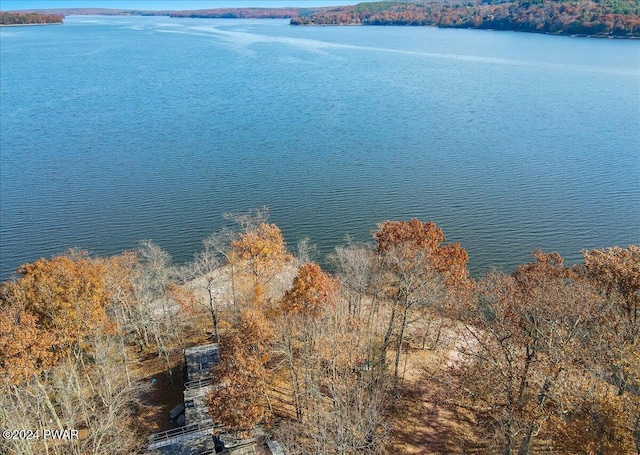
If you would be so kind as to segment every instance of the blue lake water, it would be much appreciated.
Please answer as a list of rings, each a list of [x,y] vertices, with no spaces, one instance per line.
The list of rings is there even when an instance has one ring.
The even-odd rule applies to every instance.
[[[62,26],[3,28],[0,32],[0,279],[6,279],[19,264],[79,247],[105,256],[136,247],[140,240],[151,239],[182,262],[201,249],[201,241],[224,223],[222,214],[267,206],[289,244],[304,236],[319,247],[320,260],[347,236],[366,241],[379,221],[416,217],[437,222],[451,241],[460,241],[470,254],[470,268],[476,275],[494,266],[506,270],[528,259],[533,248],[558,251],[571,263],[581,260],[580,250],[640,242],[640,42],[502,32],[408,27],[293,27],[281,20],[226,20],[69,16]]]

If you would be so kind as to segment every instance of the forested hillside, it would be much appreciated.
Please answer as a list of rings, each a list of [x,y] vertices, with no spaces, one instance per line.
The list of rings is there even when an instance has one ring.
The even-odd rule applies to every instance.
[[[219,8],[213,9],[187,11],[172,11],[170,17],[187,17],[210,18],[237,18],[282,19],[287,19],[300,16],[300,8]]]
[[[322,12],[304,17],[292,18],[291,23],[295,25],[429,25],[441,27],[470,28],[522,31],[559,34],[628,37],[640,37],[640,4],[639,0],[557,1],[546,0],[504,1],[487,0],[479,2],[390,2],[364,3],[331,12]]]
[[[505,30],[570,35],[635,38],[640,38],[640,0],[571,0],[567,1],[543,0],[506,1],[500,0],[436,1],[389,1],[362,3],[353,6],[292,8],[223,8],[200,10],[166,11],[81,8],[45,10],[37,12],[58,15],[79,14],[161,16],[211,18],[290,19],[291,25],[404,25]],[[35,11],[20,13],[21,21]],[[13,21],[19,15],[15,13],[8,13]]]
[[[63,16],[56,14],[21,13],[15,12],[0,12],[0,25],[4,26],[11,25],[47,24],[63,23]]]
[[[19,437],[0,440],[0,453],[89,453],[128,454],[142,452],[149,432],[168,428],[168,410],[183,398],[183,348],[212,341],[221,343],[220,363],[213,368],[215,387],[208,398],[210,416],[228,430],[249,434],[260,424],[291,454],[321,453],[325,454],[442,453],[637,453],[640,441],[640,245],[584,251],[584,263],[567,268],[558,254],[535,251],[532,260],[510,273],[493,271],[474,281],[467,273],[467,253],[461,245],[447,242],[441,229],[430,221],[386,221],[376,226],[371,244],[350,244],[337,248],[329,259],[335,272],[330,274],[313,261],[313,249],[304,241],[289,251],[278,227],[268,222],[265,211],[227,216],[237,227],[212,234],[192,262],[177,267],[159,247],[146,241],[136,250],[106,259],[75,251],[22,266],[15,279],[0,286],[0,419],[9,430],[77,429],[78,438],[67,440],[23,440]]]

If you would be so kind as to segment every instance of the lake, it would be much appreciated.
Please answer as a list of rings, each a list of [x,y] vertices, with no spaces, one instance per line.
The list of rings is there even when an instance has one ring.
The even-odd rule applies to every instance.
[[[304,236],[318,246],[318,262],[347,237],[366,242],[379,221],[414,218],[436,221],[450,241],[458,241],[469,251],[471,271],[476,275],[495,267],[508,271],[528,259],[535,248],[560,252],[570,264],[581,260],[580,250],[640,242],[640,41],[576,38],[521,33],[417,27],[293,27],[283,20],[236,20],[71,16],[60,26],[4,28],[0,31],[0,278],[5,281],[19,264],[79,247],[104,256],[135,248],[141,239],[153,240],[181,263],[201,249],[201,241],[224,224],[222,214],[267,206],[290,246]]]

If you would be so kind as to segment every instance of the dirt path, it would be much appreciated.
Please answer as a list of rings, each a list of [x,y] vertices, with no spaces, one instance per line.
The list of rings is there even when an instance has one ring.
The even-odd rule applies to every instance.
[[[406,366],[402,389],[394,404],[391,426],[391,442],[388,453],[399,454],[468,454],[479,453],[480,447],[474,442],[471,430],[473,423],[469,416],[444,404],[448,397],[446,384],[439,382],[437,373],[445,368],[450,368],[462,360],[460,354],[456,348],[460,341],[459,337],[449,332],[436,351],[413,348],[409,350],[408,355],[403,355]]]

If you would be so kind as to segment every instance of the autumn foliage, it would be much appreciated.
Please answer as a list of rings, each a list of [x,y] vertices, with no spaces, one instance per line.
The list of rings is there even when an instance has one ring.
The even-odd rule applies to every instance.
[[[106,286],[107,265],[104,261],[91,259],[82,254],[78,257],[60,256],[48,260],[44,259],[22,266],[19,270],[23,278],[3,284],[0,290],[0,346],[0,372],[9,376],[16,383],[48,370],[61,358],[78,349],[84,349],[84,340],[97,333],[106,333],[113,330],[105,310],[110,296]]]
[[[449,403],[473,415],[478,422],[474,436],[495,452],[524,454],[535,453],[534,447],[550,440],[549,448],[564,453],[630,453],[635,450],[640,412],[637,393],[638,356],[628,335],[638,329],[636,320],[628,320],[630,305],[624,294],[634,302],[635,277],[640,264],[634,254],[636,247],[631,246],[625,250],[621,248],[585,252],[585,265],[566,267],[558,253],[534,252],[535,262],[521,265],[510,275],[496,272],[485,275],[479,282],[477,300],[463,318],[464,328],[458,350],[463,360],[447,372],[452,388]]]
[[[269,358],[269,344],[273,335],[268,325],[259,312],[247,310],[242,313],[234,328],[222,336],[222,350],[219,364],[213,368],[213,373],[217,378],[218,387],[209,397],[208,403],[210,414],[215,421],[222,423],[231,430],[249,430],[259,423],[268,423],[272,417],[268,404],[266,383],[268,379],[265,365]]]
[[[276,225],[261,222],[255,226],[246,227],[232,239],[229,257],[231,264],[238,273],[238,278],[241,284],[251,289],[245,289],[246,300],[259,304],[263,301],[266,290],[272,278],[292,261],[293,257],[286,250],[286,246],[280,230]]]
[[[126,300],[130,287],[131,256],[127,255],[108,259],[90,257],[84,252],[72,251],[67,254],[26,264],[18,270],[20,278],[4,283],[0,289],[0,420],[17,428],[29,428],[42,434],[43,429],[75,428],[83,436],[62,447],[54,442],[15,440],[0,442],[0,452],[15,453],[101,453],[128,454],[137,451],[141,438],[132,430],[133,410],[144,387],[137,379],[131,376],[128,361],[126,332],[113,313],[114,302]]]
[[[6,25],[4,26],[15,25],[42,24],[61,24],[64,18],[62,15],[56,14],[46,14],[18,12],[0,12],[0,25]]]
[[[208,239],[206,257],[198,256],[192,265],[172,267],[168,254],[148,241],[135,250],[112,258],[94,258],[76,251],[21,266],[18,276],[0,287],[0,419],[12,420],[26,428],[80,428],[85,437],[66,452],[54,445],[44,447],[51,453],[137,453],[145,444],[134,423],[148,379],[138,367],[145,358],[157,359],[162,367],[153,374],[175,381],[176,361],[189,341],[211,336],[220,343],[220,362],[212,370],[212,393],[206,398],[210,416],[224,434],[252,432],[257,424],[276,437],[288,453],[363,454],[404,453],[399,434],[416,434],[429,453],[495,453],[524,455],[542,453],[634,453],[640,451],[640,248],[636,245],[584,251],[584,263],[569,267],[558,253],[535,250],[532,259],[509,273],[494,270],[474,280],[468,275],[468,256],[461,244],[448,242],[441,228],[432,222],[393,220],[378,224],[371,244],[351,244],[335,249],[332,274],[305,256],[288,253],[281,231],[259,211],[249,216],[237,216],[238,228]],[[20,442],[0,441],[0,453],[38,453],[38,447]],[[412,409],[419,420],[428,415],[430,433],[407,416]],[[437,359],[435,364],[422,363],[414,359]]]
[[[522,31],[543,33],[630,37],[640,37],[640,8],[635,0],[565,1],[543,0],[515,1],[486,0],[466,2],[373,2],[317,11],[307,15],[291,18],[292,25],[399,25],[448,27]]]
[[[374,232],[373,236],[375,240],[378,253],[384,256],[390,254],[402,254],[402,260],[408,268],[419,268],[417,261],[426,261],[422,266],[427,264],[437,272],[443,274],[446,283],[452,286],[468,286],[468,255],[459,243],[445,244],[446,239],[441,229],[432,222],[422,222],[416,219],[409,221],[388,221],[379,225],[378,230]],[[402,264],[396,264],[396,268]]]
[[[274,224],[261,223],[258,227],[239,234],[238,238],[231,242],[231,247],[235,258],[239,261],[244,262],[254,276],[262,280],[266,281],[281,267],[283,262],[289,260],[290,256],[287,252],[280,229]]]
[[[282,300],[281,309],[285,314],[299,314],[313,317],[319,315],[330,307],[333,301],[333,293],[335,290],[335,284],[332,279],[316,264],[312,263],[308,263],[301,266],[296,276],[293,281],[292,287],[286,292]]]
[[[55,336],[38,328],[37,319],[34,315],[23,311],[15,307],[3,307],[0,313],[0,362],[0,372],[13,383],[19,383],[30,376],[51,369],[59,356],[52,349],[55,340]]]

